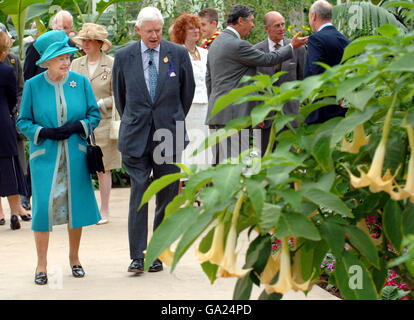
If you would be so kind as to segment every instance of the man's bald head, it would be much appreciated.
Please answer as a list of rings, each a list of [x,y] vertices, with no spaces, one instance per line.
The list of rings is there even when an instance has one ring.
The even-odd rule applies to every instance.
[[[284,39],[285,33],[285,20],[283,16],[278,12],[276,11],[271,11],[267,13],[266,13],[264,17],[264,28],[269,37],[273,42],[277,43]]]

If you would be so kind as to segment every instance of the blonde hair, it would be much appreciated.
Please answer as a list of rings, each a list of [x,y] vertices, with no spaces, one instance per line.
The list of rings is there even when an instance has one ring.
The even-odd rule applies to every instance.
[[[12,41],[11,39],[6,32],[0,31],[0,52],[3,52],[7,50],[11,47],[12,43]]]

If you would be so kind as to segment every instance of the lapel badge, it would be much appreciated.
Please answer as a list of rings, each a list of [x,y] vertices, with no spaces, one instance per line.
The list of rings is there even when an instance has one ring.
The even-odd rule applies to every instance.
[[[13,57],[11,60],[10,58],[10,63],[13,64],[15,64],[15,60]]]
[[[74,81],[71,81],[69,85],[70,87],[75,88],[77,85],[78,84]]]
[[[163,61],[165,62],[163,63],[168,63],[169,60],[167,56],[165,57],[164,57]]]
[[[102,73],[101,80],[107,80],[107,74],[106,71],[103,75]]]

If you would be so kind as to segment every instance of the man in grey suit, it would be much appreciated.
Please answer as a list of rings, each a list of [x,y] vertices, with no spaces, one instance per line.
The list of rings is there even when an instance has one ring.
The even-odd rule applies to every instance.
[[[186,48],[162,39],[163,18],[159,10],[153,7],[144,7],[138,15],[135,28],[141,37],[140,41],[121,49],[116,53],[113,68],[113,84],[116,107],[121,117],[118,147],[122,155],[123,162],[131,178],[131,184],[128,227],[131,264],[128,269],[129,272],[142,273],[144,266],[144,251],[147,246],[148,222],[148,205],[144,206],[137,212],[144,193],[149,185],[151,170],[155,180],[165,175],[180,172],[179,168],[172,163],[180,161],[181,153],[187,144],[185,131],[184,120],[193,100],[195,85],[191,62]],[[155,230],[164,218],[165,207],[178,193],[178,181],[161,190],[156,196],[156,206],[153,226]],[[149,268],[150,273],[163,270],[162,262],[157,259]]]
[[[298,47],[294,52],[292,58],[285,61],[274,66],[268,67],[258,67],[256,72],[263,74],[267,74],[271,76],[278,72],[282,71],[286,72],[275,83],[275,85],[280,86],[285,82],[300,80],[304,80],[304,72],[306,55],[306,51],[305,47]],[[288,45],[292,41],[285,37],[285,19],[278,11],[272,11],[265,14],[264,19],[264,28],[269,37],[253,47],[267,53]],[[261,154],[263,155],[266,149],[269,140],[271,121],[266,121],[259,126],[262,128],[261,141]],[[283,106],[283,112],[286,114],[297,114],[299,109],[299,100],[295,100],[287,103]],[[299,123],[295,120],[290,124],[296,129]]]
[[[252,76],[257,73],[256,67],[263,66],[273,66],[293,57],[293,51],[306,43],[307,37],[299,38],[299,34],[295,35],[292,39],[290,44],[275,51],[267,53],[254,48],[249,42],[241,39],[249,35],[254,26],[254,10],[248,6],[236,4],[232,7],[228,16],[227,22],[228,26],[215,40],[211,45],[208,55],[206,81],[209,99],[207,117],[206,122],[212,131],[222,128],[231,120],[243,117],[249,115],[254,105],[248,102],[229,106],[210,119],[213,108],[218,98],[226,94],[235,88],[245,84],[238,84],[244,75]],[[227,158],[236,157],[242,152],[249,148],[249,137],[242,134],[235,134],[213,147],[213,160],[216,164]]]

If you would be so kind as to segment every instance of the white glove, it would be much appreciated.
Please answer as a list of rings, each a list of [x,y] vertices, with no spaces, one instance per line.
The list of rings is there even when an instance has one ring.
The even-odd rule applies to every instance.
[[[99,99],[97,102],[99,108],[105,113],[107,113],[107,111],[104,100],[103,99]]]

